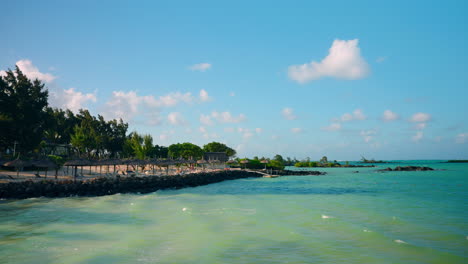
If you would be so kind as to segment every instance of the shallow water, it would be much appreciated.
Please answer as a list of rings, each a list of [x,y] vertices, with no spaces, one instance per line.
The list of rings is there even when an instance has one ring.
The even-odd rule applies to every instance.
[[[440,170],[420,172],[375,172],[376,168],[342,168],[320,169],[328,172],[328,176],[310,176],[245,179],[186,189],[161,191],[143,195],[117,195],[98,197],[50,199],[45,198],[10,201],[0,201],[0,263],[468,263],[468,164],[446,164],[435,161],[414,161],[403,165],[427,165]],[[380,168],[393,167],[401,164],[382,164]]]

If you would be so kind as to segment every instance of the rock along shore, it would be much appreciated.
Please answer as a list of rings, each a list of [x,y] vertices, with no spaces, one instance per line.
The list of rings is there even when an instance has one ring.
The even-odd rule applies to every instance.
[[[413,166],[408,166],[400,167],[402,166],[398,166],[393,169],[389,167],[388,168],[379,170],[380,171],[431,171],[435,169],[429,167]]]
[[[168,176],[123,177],[107,178],[103,177],[84,181],[78,181],[74,182],[73,180],[59,181],[49,180],[0,183],[0,199],[23,199],[37,197],[52,197],[87,196],[97,196],[110,195],[118,193],[148,193],[163,189],[178,189],[188,187],[194,187],[230,180],[255,177],[262,177],[263,175],[257,172],[237,171],[225,171],[198,173],[182,175]],[[312,171],[305,174],[302,172],[280,171],[278,175],[321,175],[324,173]]]

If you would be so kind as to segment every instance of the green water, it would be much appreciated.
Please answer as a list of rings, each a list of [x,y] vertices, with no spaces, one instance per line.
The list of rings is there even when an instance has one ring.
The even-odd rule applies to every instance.
[[[100,197],[52,199],[43,198],[12,201],[0,201],[0,263],[468,263],[468,164],[446,164],[419,160],[410,164],[425,165],[444,170],[420,172],[396,172],[376,173],[375,168],[335,169],[320,169],[329,172],[327,176],[313,176],[249,179],[230,181],[195,188],[161,191],[143,195],[116,195]],[[399,164],[385,164],[380,167],[393,167]]]

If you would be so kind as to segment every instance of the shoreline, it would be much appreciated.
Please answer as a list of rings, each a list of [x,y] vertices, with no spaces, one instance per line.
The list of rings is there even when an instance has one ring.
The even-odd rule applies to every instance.
[[[29,180],[18,182],[14,182],[0,183],[0,199],[22,199],[42,197],[52,198],[76,196],[85,196],[89,197],[98,196],[111,195],[119,193],[149,193],[164,189],[179,189],[189,187],[196,187],[229,180],[248,178],[260,178],[265,175],[259,172],[236,170],[230,170],[226,171],[201,172],[182,175],[166,176],[123,177],[119,176],[113,178],[103,177],[99,177],[82,181],[64,180],[60,181],[44,179],[40,181],[35,181]],[[279,175],[291,176],[320,175],[324,175],[325,173],[317,171],[302,172],[288,171],[278,171]]]

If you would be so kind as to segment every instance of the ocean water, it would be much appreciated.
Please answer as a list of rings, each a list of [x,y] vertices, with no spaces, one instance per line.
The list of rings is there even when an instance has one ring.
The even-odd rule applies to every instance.
[[[121,194],[99,197],[79,197],[55,199],[0,200],[0,263],[468,263],[468,164],[448,164],[435,161],[410,161],[402,165],[427,165],[439,170],[420,172],[376,172],[376,168],[341,168],[319,169],[329,173],[325,176],[307,176],[234,180],[193,188],[160,191],[149,194]],[[400,163],[381,164],[380,168],[396,166]]]

